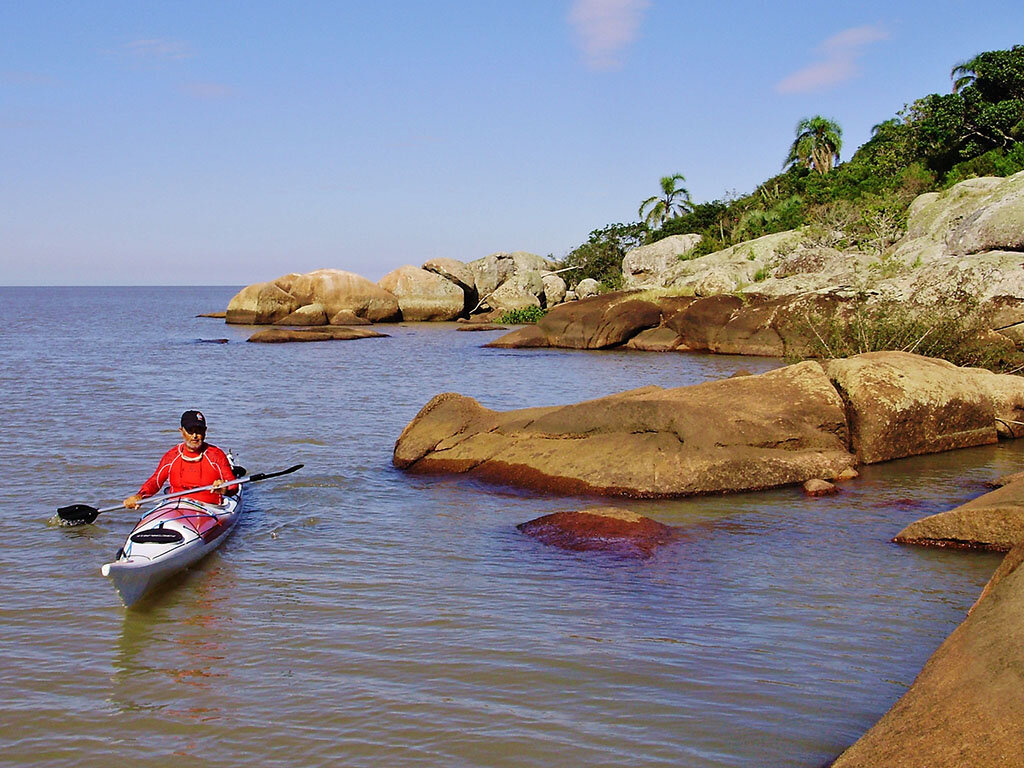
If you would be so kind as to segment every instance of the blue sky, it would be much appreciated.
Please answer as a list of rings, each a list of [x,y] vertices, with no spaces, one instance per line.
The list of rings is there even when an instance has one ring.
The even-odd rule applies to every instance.
[[[656,193],[659,176],[682,172],[696,202],[748,191],[779,170],[799,118],[823,113],[844,127],[844,160],[870,136],[870,128],[918,96],[948,90],[951,66],[981,51],[1024,43],[1024,2],[866,2],[810,7],[790,0],[710,4],[656,0],[449,1],[246,2],[0,0],[0,285],[244,284],[323,267],[351,270],[375,280],[396,267],[442,256],[468,261],[502,249],[563,256],[597,227],[636,219],[639,202]]]

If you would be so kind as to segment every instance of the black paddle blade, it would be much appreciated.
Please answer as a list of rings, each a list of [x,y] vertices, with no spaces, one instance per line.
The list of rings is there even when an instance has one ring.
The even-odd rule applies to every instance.
[[[270,473],[259,473],[249,476],[248,480],[251,482],[256,482],[267,479],[281,476],[292,473],[302,468],[305,464],[298,464],[283,470]]]
[[[74,525],[83,524],[90,524],[95,520],[99,513],[97,509],[85,504],[75,504],[69,506],[58,508],[57,514],[62,523]]]

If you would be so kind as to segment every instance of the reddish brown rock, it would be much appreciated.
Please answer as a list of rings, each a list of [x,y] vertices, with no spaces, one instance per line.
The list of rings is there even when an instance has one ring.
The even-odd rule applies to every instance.
[[[370,338],[385,338],[388,334],[382,334],[368,329],[347,327],[322,326],[317,327],[293,329],[275,328],[260,331],[252,335],[247,341],[257,343],[312,342],[317,341],[350,340]]]
[[[658,547],[670,542],[677,537],[676,529],[628,510],[609,507],[599,507],[577,511],[553,513],[516,526],[520,531],[548,545],[575,551],[601,551],[624,555],[649,556]]]
[[[829,496],[838,493],[838,488],[833,483],[820,479],[812,479],[807,481],[803,484],[803,488],[805,495],[813,497]]]
[[[528,409],[501,413],[483,408],[473,399],[449,392],[432,399],[403,431],[395,446],[393,461],[397,467],[421,472],[468,473],[494,482],[563,492],[646,497],[661,497],[770,488],[817,478],[833,478],[855,463],[848,451],[843,405],[818,363],[807,362],[762,374],[666,390],[650,387],[573,405]]]
[[[949,636],[929,659],[911,687],[879,721],[833,763],[833,768],[1009,768],[1024,766],[1024,664],[1020,653],[1024,645],[1024,567],[1024,547],[1016,547],[1008,555],[963,623]]]
[[[467,324],[457,328],[457,331],[465,332],[488,331],[508,330],[507,326],[496,325],[492,324],[483,324],[477,323],[475,324]]]
[[[743,306],[743,300],[730,294],[685,301],[676,312],[665,317],[663,325],[677,333],[681,340],[680,348],[695,351],[710,350],[717,345],[717,334],[732,318],[734,313]]]
[[[631,349],[662,352],[676,350],[682,344],[682,340],[676,332],[666,327],[661,326],[643,331],[630,339],[626,346]]]
[[[226,319],[226,312],[222,311],[220,312],[216,312],[202,313],[195,316],[198,318],[203,318]]]
[[[659,326],[662,312],[656,303],[629,299],[629,294],[616,293],[601,295],[555,307],[534,326],[547,343],[543,345],[535,343],[537,335],[527,337],[531,346],[546,346],[577,349],[601,349],[621,345],[643,330]],[[516,339],[510,335],[493,342],[494,346],[508,347],[515,346]]]
[[[996,551],[1008,551],[1024,541],[1024,481],[1017,481],[999,488],[951,510],[921,519],[904,528],[893,540],[898,543],[942,547]]]
[[[515,330],[483,346],[494,348],[527,348],[548,347],[549,343],[546,335],[536,325],[529,325]]]

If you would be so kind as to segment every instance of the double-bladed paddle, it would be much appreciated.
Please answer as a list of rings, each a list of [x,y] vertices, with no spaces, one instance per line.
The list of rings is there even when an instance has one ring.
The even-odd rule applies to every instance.
[[[298,464],[283,470],[269,473],[258,473],[241,477],[232,481],[224,481],[179,492],[148,498],[143,501],[147,503],[182,497],[199,491],[210,490],[217,486],[225,487],[260,481],[292,473],[302,468],[304,464]],[[59,508],[57,514],[63,525],[75,525],[92,523],[99,514],[124,509],[123,504],[102,509],[97,509],[85,504],[76,504]]]

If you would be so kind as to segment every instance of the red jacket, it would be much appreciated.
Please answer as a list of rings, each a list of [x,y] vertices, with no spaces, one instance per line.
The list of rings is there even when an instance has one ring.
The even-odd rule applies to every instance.
[[[167,481],[170,486],[170,493],[175,493],[211,484],[219,480],[234,480],[235,476],[227,457],[221,449],[212,445],[204,444],[199,453],[190,452],[183,443],[169,450],[162,458],[155,473],[140,487],[139,495],[146,497],[155,495]],[[186,497],[202,502],[218,504],[222,501],[221,495],[210,491],[200,491]],[[233,493],[237,486],[227,488]]]

